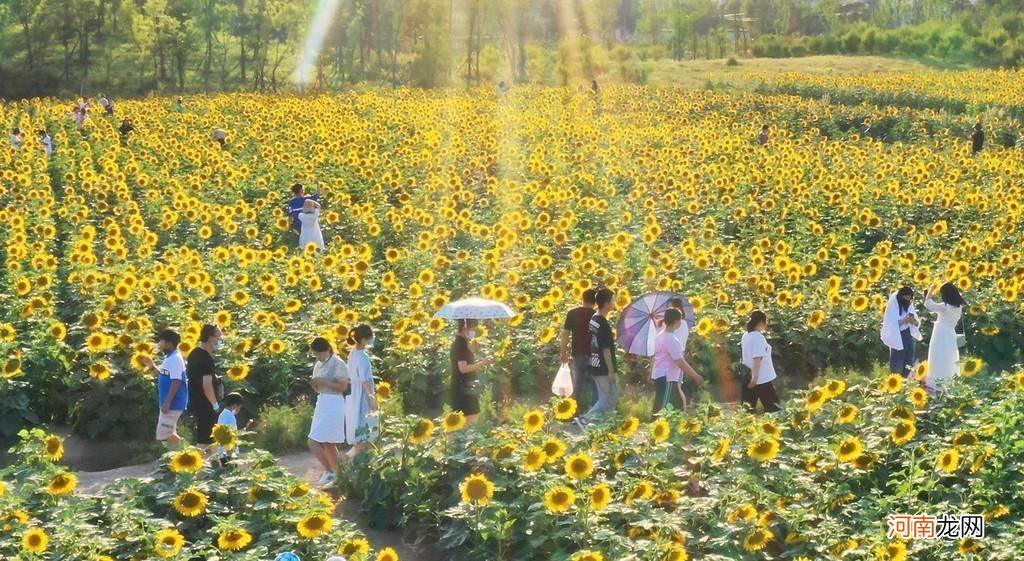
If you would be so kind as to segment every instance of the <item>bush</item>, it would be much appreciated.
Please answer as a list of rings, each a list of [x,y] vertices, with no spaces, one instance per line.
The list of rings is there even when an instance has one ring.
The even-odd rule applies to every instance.
[[[726,62],[726,66],[739,66],[740,62],[734,57],[729,57]]]
[[[313,414],[313,405],[308,402],[303,402],[293,406],[284,405],[266,407],[261,413],[255,429],[255,433],[252,437],[256,447],[277,453],[300,450],[305,448]]]

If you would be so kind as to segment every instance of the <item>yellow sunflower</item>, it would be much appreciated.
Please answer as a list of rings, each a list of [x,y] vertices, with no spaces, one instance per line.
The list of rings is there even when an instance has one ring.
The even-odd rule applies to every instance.
[[[748,448],[748,456],[762,462],[766,462],[775,458],[779,451],[780,445],[778,441],[773,438],[762,438],[751,443]]]
[[[399,561],[399,556],[397,552],[392,548],[386,547],[379,552],[376,558],[376,561]]]
[[[173,528],[167,528],[157,532],[154,547],[155,552],[159,557],[166,558],[176,557],[181,551],[185,544],[185,539],[179,531]]]
[[[660,561],[688,561],[689,557],[684,545],[676,543],[668,545],[664,554],[660,559]]]
[[[171,457],[170,468],[174,473],[195,473],[203,469],[204,463],[203,456],[198,450],[190,449],[176,453]]]
[[[235,449],[237,442],[237,437],[235,429],[229,425],[217,424],[213,427],[211,435],[214,441],[219,445],[229,450]]]
[[[462,502],[470,504],[475,504],[481,506],[486,506],[493,499],[494,485],[486,476],[479,474],[473,474],[465,478],[461,486]]]
[[[333,520],[327,513],[314,513],[306,516],[297,523],[297,531],[303,538],[312,539],[330,531],[333,526]]]
[[[542,445],[546,460],[547,463],[553,463],[559,459],[565,454],[566,446],[564,442],[557,438],[551,437],[546,440]]]
[[[545,505],[548,511],[552,513],[563,513],[570,509],[575,504],[575,493],[569,487],[559,486],[547,491],[545,495]]]
[[[731,440],[727,437],[721,440],[715,450],[712,454],[712,459],[716,462],[722,462],[728,456],[731,444]]]
[[[604,557],[602,553],[595,551],[586,550],[578,552],[572,556],[571,561],[604,561]]]
[[[978,358],[971,358],[963,361],[962,373],[965,378],[969,378],[974,376],[980,372],[983,366],[983,361]]]
[[[205,511],[208,501],[207,495],[195,489],[187,489],[179,494],[175,499],[173,503],[174,508],[182,515],[188,517],[197,517]]]
[[[891,374],[884,379],[878,389],[884,393],[895,393],[901,391],[904,386],[904,377],[898,374]]]
[[[543,428],[545,421],[544,413],[539,409],[535,409],[525,414],[523,418],[523,426],[526,434],[531,435]]]
[[[899,421],[893,429],[891,437],[894,443],[898,445],[904,444],[912,439],[916,433],[916,424],[909,421]]]
[[[666,441],[669,437],[671,433],[671,428],[667,420],[663,419],[658,419],[650,425],[650,432],[651,438],[654,442],[659,443]]]
[[[63,439],[57,436],[51,435],[44,438],[44,454],[48,460],[55,462],[60,461],[64,454]]]
[[[581,453],[567,457],[565,464],[565,472],[570,477],[578,480],[590,477],[594,471],[594,463],[592,458],[588,454]]]
[[[534,472],[540,470],[547,462],[547,456],[542,448],[532,448],[525,453],[522,457],[522,461],[523,469],[528,472]]]
[[[855,406],[851,404],[846,404],[841,407],[837,413],[836,420],[838,424],[847,424],[854,423],[857,419],[859,415],[859,409]]]
[[[409,440],[412,444],[417,445],[423,444],[430,439],[435,429],[435,426],[432,420],[424,418],[420,418],[413,427],[410,433]]]
[[[466,426],[467,422],[465,415],[460,411],[454,411],[445,416],[442,421],[442,425],[445,432],[448,433],[456,432],[461,430]]]
[[[357,555],[363,555],[368,554],[371,548],[368,540],[362,537],[357,537],[353,538],[350,538],[344,541],[339,548],[338,553],[343,556],[348,557],[353,557]]]
[[[595,511],[600,511],[605,509],[611,501],[611,488],[606,484],[598,484],[591,489],[590,496],[591,509]]]
[[[938,456],[936,463],[937,469],[946,473],[951,473],[957,470],[960,464],[960,457],[959,450],[955,447],[948,449]]]
[[[639,500],[649,500],[653,498],[654,494],[653,486],[648,481],[640,481],[630,492],[626,497],[626,503],[631,506],[635,502]]]
[[[774,538],[773,534],[768,530],[764,528],[759,528],[755,530],[744,539],[743,544],[744,549],[749,552],[755,552],[764,549]]]
[[[575,416],[577,409],[577,403],[572,397],[566,397],[557,401],[554,406],[555,418],[562,421],[566,421],[571,419]]]
[[[864,449],[863,445],[858,437],[849,437],[842,440],[837,448],[837,456],[840,461],[852,463],[854,461],[863,453]]]
[[[238,528],[234,528],[223,531],[218,535],[218,549],[230,551],[238,551],[243,549],[249,545],[253,538],[246,530]]]
[[[634,434],[638,429],[640,425],[640,422],[638,418],[631,416],[625,419],[621,424],[619,428],[619,431],[622,436],[628,437]]]
[[[376,396],[379,401],[386,401],[392,396],[393,392],[391,384],[385,381],[382,381],[377,384],[376,389]]]
[[[24,533],[22,537],[22,545],[25,550],[35,554],[43,554],[47,549],[49,542],[49,538],[45,531],[39,528],[31,528]]]
[[[64,496],[73,493],[77,486],[77,478],[74,474],[68,473],[55,475],[48,485],[47,490],[50,495],[55,496]]]

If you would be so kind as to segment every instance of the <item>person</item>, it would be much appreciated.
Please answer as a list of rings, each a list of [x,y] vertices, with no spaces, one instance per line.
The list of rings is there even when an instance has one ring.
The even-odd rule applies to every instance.
[[[741,339],[742,364],[750,370],[751,375],[750,379],[743,388],[743,401],[753,412],[759,400],[766,412],[774,412],[779,410],[778,404],[779,400],[773,384],[777,376],[774,368],[772,356],[772,348],[763,333],[767,327],[767,316],[763,311],[759,310],[752,311],[746,324],[746,331]]]
[[[686,318],[686,312],[683,299],[679,297],[671,297],[667,303],[667,308],[679,311],[683,319],[679,326],[674,333],[685,355],[687,348],[690,331],[690,326]],[[693,376],[688,375],[680,380],[680,386],[685,396],[688,405],[696,402],[699,394],[698,389],[700,385],[703,385],[703,378],[699,384]]]
[[[915,362],[916,354],[916,341],[922,339],[919,328],[920,322],[915,308],[912,301],[914,293],[910,286],[904,286],[891,295],[884,313],[881,331],[881,338],[890,350],[890,372],[908,376]]]
[[[578,410],[580,414],[592,405],[591,401],[596,391],[592,378],[589,374],[590,346],[590,321],[595,312],[596,302],[596,291],[592,289],[585,289],[581,296],[581,305],[574,308],[566,314],[561,332],[560,347],[561,364],[568,364],[572,374],[573,392],[572,396],[578,405]]]
[[[704,380],[688,363],[684,357],[685,343],[681,342],[677,333],[685,323],[681,309],[670,307],[665,312],[663,322],[664,326],[655,339],[655,350],[652,367],[652,375],[656,388],[653,410],[654,415],[669,404],[679,410],[685,409],[689,400],[683,391],[680,382],[684,371],[698,385],[704,384]]]
[[[374,344],[374,332],[369,325],[361,324],[352,329],[349,335],[349,342],[352,347],[348,359],[348,368],[352,391],[346,398],[345,422],[346,428],[346,443],[352,446],[348,453],[348,457],[356,457],[365,447],[366,442],[373,440],[376,434],[377,418],[373,413],[377,410],[376,391],[370,358],[366,350]]]
[[[106,115],[112,117],[114,114],[114,102],[109,98],[105,95],[101,94],[98,102],[104,110]]]
[[[127,144],[129,137],[131,133],[136,131],[132,121],[126,117],[122,122],[118,129],[119,134],[122,145]]]
[[[226,147],[226,143],[227,133],[224,129],[220,128],[215,128],[212,133],[212,137],[214,141],[218,143],[222,148]]]
[[[202,326],[198,344],[189,354],[187,361],[187,373],[189,392],[189,410],[193,417],[195,442],[211,451],[213,442],[212,431],[217,421],[217,416],[221,409],[220,399],[223,395],[223,385],[216,371],[215,353],[222,343],[223,333],[216,325],[207,324]]]
[[[312,243],[320,250],[324,250],[324,242],[322,233],[320,229],[318,221],[320,212],[320,207],[319,203],[311,199],[307,199],[304,204],[303,209],[298,218],[301,224],[301,228],[299,240],[299,248],[304,250],[308,245]]]
[[[495,361],[489,358],[480,361],[476,360],[474,352],[476,331],[478,320],[472,319],[460,319],[458,323],[458,331],[450,350],[450,356],[452,367],[451,390],[451,410],[460,411],[466,416],[467,422],[474,423],[480,411],[479,402],[476,386],[476,373],[483,368],[492,365]]]
[[[768,143],[769,139],[769,128],[767,124],[763,124],[760,133],[758,137],[758,142],[760,145],[764,145]]]
[[[179,97],[175,102],[172,107],[173,110],[180,114],[182,114],[186,111],[183,103],[183,99]]]
[[[930,289],[924,293],[924,308],[936,314],[937,318],[932,331],[928,351],[928,372],[924,385],[931,394],[942,390],[943,386],[953,378],[957,371],[960,358],[957,342],[956,326],[961,319],[964,300],[957,286],[947,282],[939,287],[941,303],[933,301]]]
[[[78,128],[83,128],[86,120],[88,117],[88,110],[85,103],[80,106],[76,105],[72,112],[72,116],[75,121]]]
[[[21,133],[20,128],[14,128],[10,137],[10,142],[12,146],[15,150],[20,150],[24,143]]]
[[[597,309],[589,323],[591,357],[589,370],[596,386],[598,396],[596,402],[583,417],[588,422],[596,421],[615,409],[617,402],[617,367],[614,349],[615,340],[611,326],[607,318],[608,313],[615,307],[614,293],[608,288],[600,288],[595,295]]]
[[[592,93],[596,95],[600,93],[600,87],[596,79],[592,79],[591,84],[591,89]]]
[[[243,405],[243,396],[235,391],[225,395],[222,401],[223,406],[217,418],[217,424],[227,426],[237,431],[238,427],[237,417]],[[232,453],[224,447],[219,447],[218,452],[220,458],[222,462],[230,458]]]
[[[497,93],[500,95],[505,94],[509,89],[509,88],[505,81],[500,81],[498,86]]]
[[[972,144],[972,153],[976,154],[983,150],[985,140],[985,136],[981,122],[977,122],[970,137]]]
[[[188,403],[188,391],[185,362],[178,348],[181,338],[176,331],[165,329],[158,334],[157,342],[158,348],[165,356],[159,369],[150,357],[143,358],[143,364],[158,375],[158,400],[160,411],[156,431],[156,439],[176,447],[182,440],[177,431],[177,424]]]
[[[318,202],[320,198],[316,195],[306,195],[305,188],[301,183],[295,183],[292,187],[293,197],[289,202],[287,210],[288,215],[292,217],[292,222],[291,227],[296,235],[301,235],[301,230],[302,224],[298,216],[303,212],[306,201],[311,199]]]
[[[319,337],[311,341],[310,350],[316,359],[311,380],[311,386],[318,394],[308,439],[308,444],[310,451],[324,469],[318,485],[329,485],[335,481],[338,462],[338,454],[337,445],[345,444],[345,395],[349,389],[349,376],[346,363],[333,352],[333,348],[325,338]]]
[[[54,150],[54,143],[52,138],[46,129],[40,129],[37,133],[46,153],[48,157],[52,157]]]

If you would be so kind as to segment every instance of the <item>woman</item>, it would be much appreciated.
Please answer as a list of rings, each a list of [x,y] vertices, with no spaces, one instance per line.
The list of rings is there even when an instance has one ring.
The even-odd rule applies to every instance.
[[[323,338],[315,338],[310,346],[311,352],[316,359],[310,384],[318,395],[308,440],[309,450],[325,469],[318,483],[327,486],[335,480],[338,462],[338,454],[337,445],[345,443],[345,395],[349,386],[349,376],[346,364],[335,354],[329,342]]]
[[[743,401],[753,412],[759,400],[766,412],[778,411],[778,397],[773,384],[774,380],[777,376],[774,368],[772,356],[772,347],[768,343],[763,333],[767,326],[767,316],[762,310],[754,310],[750,315],[746,325],[746,330],[741,340],[742,364],[750,370],[750,379],[743,388]]]
[[[377,427],[377,417],[371,414],[377,410],[376,393],[370,358],[365,350],[374,343],[374,334],[370,325],[360,324],[349,333],[349,344],[353,347],[348,358],[348,368],[352,390],[346,398],[345,418],[346,434],[346,442],[353,447],[347,452],[350,458],[359,454],[365,448],[365,443],[375,438]]]
[[[297,217],[301,224],[299,243],[299,248],[305,250],[310,243],[314,243],[321,252],[324,248],[324,241],[318,221],[321,207],[319,203],[311,199],[306,199],[302,210]]]
[[[450,355],[452,366],[451,393],[451,407],[453,411],[460,411],[466,416],[467,422],[474,423],[480,410],[478,396],[476,390],[476,372],[494,363],[494,359],[485,359],[481,361],[476,361],[474,352],[476,331],[478,320],[472,319],[463,319],[459,321],[458,333],[451,347]]]
[[[904,286],[891,296],[885,311],[881,331],[881,340],[890,348],[890,372],[908,376],[916,358],[916,341],[921,340],[922,336],[919,329],[920,322],[915,308],[912,302],[914,292],[909,286]]]
[[[928,373],[924,383],[927,390],[932,393],[939,391],[958,371],[959,353],[957,342],[956,327],[961,318],[964,301],[960,292],[953,283],[944,283],[939,290],[942,303],[935,302],[931,297],[930,290],[924,293],[924,308],[936,313],[937,317],[930,340],[928,352]]]

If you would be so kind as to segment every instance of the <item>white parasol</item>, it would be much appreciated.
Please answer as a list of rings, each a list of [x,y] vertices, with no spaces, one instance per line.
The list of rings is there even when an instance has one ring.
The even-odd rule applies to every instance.
[[[516,312],[503,303],[476,297],[472,297],[445,304],[433,317],[451,320],[472,319],[482,320],[491,319],[509,319],[516,316]]]

